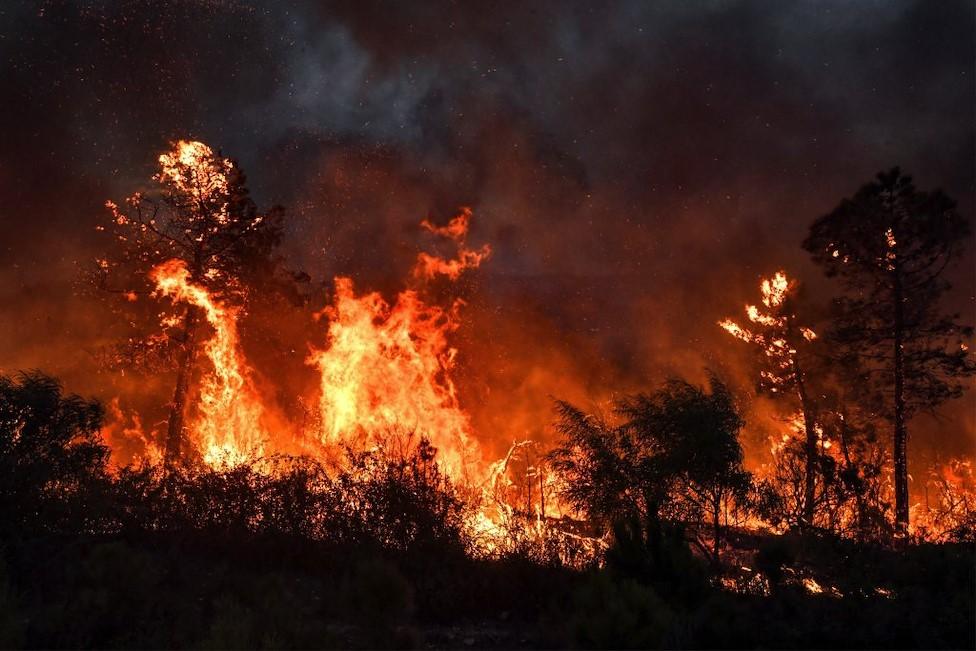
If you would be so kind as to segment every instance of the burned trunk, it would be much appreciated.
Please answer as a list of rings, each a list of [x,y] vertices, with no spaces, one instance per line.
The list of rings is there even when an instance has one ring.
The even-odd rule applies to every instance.
[[[798,362],[794,356],[793,364],[796,386],[804,421],[805,439],[805,467],[803,517],[805,524],[809,526],[813,524],[815,510],[816,488],[817,444],[816,422],[807,395],[803,374]]]
[[[183,335],[181,339],[181,356],[177,372],[177,377],[172,401],[170,407],[165,445],[165,462],[168,467],[179,463],[182,457],[184,421],[187,399],[196,354],[195,337],[199,321],[198,308],[188,307],[185,313]]]
[[[896,258],[893,273],[894,316],[894,331],[893,335],[894,347],[893,367],[894,375],[894,439],[893,444],[896,528],[903,532],[907,531],[909,520],[909,500],[907,458],[907,442],[908,434],[906,418],[905,389],[904,385],[905,375],[904,344],[904,313],[902,281]]]
[[[720,557],[720,536],[721,532],[720,513],[721,499],[717,494],[713,496],[712,513],[713,535],[713,551],[714,561],[717,563]]]

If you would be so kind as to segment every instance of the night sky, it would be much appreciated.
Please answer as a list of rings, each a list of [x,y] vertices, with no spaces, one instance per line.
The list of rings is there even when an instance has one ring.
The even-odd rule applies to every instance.
[[[472,243],[491,243],[495,254],[465,287],[471,319],[459,335],[468,400],[482,429],[503,428],[505,401],[538,403],[537,416],[517,426],[530,431],[550,415],[549,396],[593,401],[680,372],[700,379],[705,365],[724,370],[741,387],[748,387],[747,350],[715,327],[717,318],[740,315],[743,302],[755,301],[758,277],[784,267],[826,299],[830,287],[799,247],[809,224],[883,169],[900,164],[923,189],[942,188],[973,218],[976,170],[974,136],[974,10],[972,2],[426,2],[422,3],[213,1],[11,2],[0,6],[0,55],[4,93],[0,108],[0,370],[40,367],[63,376],[69,389],[110,397],[113,378],[92,379],[91,353],[113,326],[77,289],[80,270],[97,254],[106,198],[120,199],[148,183],[158,154],[175,138],[201,139],[241,163],[258,204],[280,203],[288,209],[286,248],[290,265],[306,270],[323,292],[334,274],[349,274],[364,288],[395,290],[425,240],[416,223],[426,216],[445,221],[460,204],[474,208]],[[949,453],[972,452],[975,433],[971,394],[920,428]],[[953,269],[951,305],[974,320],[972,252]],[[307,345],[296,341],[298,365]]]

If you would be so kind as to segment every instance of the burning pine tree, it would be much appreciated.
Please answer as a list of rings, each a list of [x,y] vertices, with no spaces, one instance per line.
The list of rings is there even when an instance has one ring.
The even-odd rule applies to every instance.
[[[134,193],[122,207],[111,201],[106,203],[113,217],[110,227],[117,243],[111,255],[98,260],[93,279],[99,288],[121,295],[133,303],[156,288],[146,283],[151,271],[170,261],[179,261],[187,288],[190,283],[226,311],[230,305],[244,305],[248,287],[256,286],[258,277],[273,275],[281,259],[275,254],[282,234],[282,211],[276,208],[260,213],[249,196],[244,175],[233,161],[222,157],[203,142],[180,140],[158,158],[159,165],[152,194]],[[165,447],[166,462],[176,462],[186,449],[186,416],[191,385],[196,368],[201,323],[209,318],[207,308],[197,300],[189,300],[180,314],[163,319],[163,333],[141,333],[119,349],[113,361],[121,366],[144,364],[147,359],[161,361],[164,368],[176,366],[176,378],[169,409]],[[153,280],[158,282],[160,275],[154,272]]]
[[[739,339],[754,344],[762,351],[763,368],[760,372],[759,388],[796,404],[802,416],[806,462],[804,482],[804,502],[803,511],[806,524],[812,524],[814,516],[818,436],[815,409],[809,391],[809,373],[808,366],[811,361],[810,343],[816,339],[816,333],[799,322],[796,312],[798,282],[789,280],[784,271],[777,271],[772,278],[763,279],[760,286],[762,307],[746,304],[745,311],[750,325],[744,327],[729,318],[719,322],[720,327]]]

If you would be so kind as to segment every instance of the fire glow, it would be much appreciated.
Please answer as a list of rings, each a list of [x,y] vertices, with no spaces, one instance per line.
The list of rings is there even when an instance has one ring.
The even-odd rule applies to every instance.
[[[391,301],[377,291],[358,291],[352,277],[335,277],[330,304],[314,315],[322,340],[301,342],[310,351],[304,363],[319,373],[314,395],[305,403],[315,405],[310,426],[289,421],[259,388],[242,346],[238,329],[242,310],[217,297],[201,281],[222,278],[215,261],[197,261],[197,278],[185,260],[174,258],[155,266],[149,273],[156,295],[203,316],[208,329],[199,347],[206,359],[200,370],[181,436],[189,448],[184,463],[202,462],[218,471],[297,451],[326,464],[341,464],[346,451],[382,448],[394,441],[414,447],[422,438],[434,446],[442,473],[477,497],[478,506],[468,524],[487,540],[502,535],[503,520],[522,517],[536,535],[543,535],[547,517],[562,510],[551,489],[554,479],[542,460],[528,464],[520,481],[527,487],[528,501],[523,503],[510,476],[512,461],[527,451],[531,441],[515,442],[504,457],[492,461],[480,444],[470,414],[464,409],[455,376],[458,351],[450,339],[461,325],[466,304],[460,298],[433,302],[427,289],[435,282],[453,283],[491,258],[491,246],[470,247],[467,241],[473,213],[464,206],[442,227],[427,219],[418,222],[425,232],[456,247],[450,258],[419,251],[402,288]],[[761,305],[745,305],[746,326],[727,318],[718,324],[732,336],[760,347],[769,363],[761,378],[772,392],[795,393],[801,408],[771,439],[774,459],[790,441],[806,439],[821,453],[843,463],[842,453],[809,412],[797,350],[818,339],[813,329],[797,324],[791,301],[797,286],[782,270],[760,282]],[[192,218],[187,234],[196,242],[233,225],[227,198],[234,165],[198,141],[177,141],[172,150],[159,156],[160,171],[154,179],[170,184],[190,206]],[[139,414],[126,414],[114,399],[105,433],[115,452],[129,446],[128,461],[160,461],[164,447],[155,432],[144,432]],[[935,473],[951,508],[968,507],[973,482],[956,481],[958,474],[971,478],[971,472]],[[154,232],[154,218],[132,220],[113,202],[106,202],[116,224]],[[238,225],[244,231],[258,227],[263,217]],[[163,316],[164,328],[179,325],[179,317]],[[939,525],[933,516],[920,519],[934,531]],[[142,195],[134,195],[127,204],[137,206]],[[175,462],[167,448],[167,463]],[[131,290],[126,299],[138,299]]]

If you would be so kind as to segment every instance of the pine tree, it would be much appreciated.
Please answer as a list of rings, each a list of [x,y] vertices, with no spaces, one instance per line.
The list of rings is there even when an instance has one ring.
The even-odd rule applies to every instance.
[[[969,226],[956,210],[956,203],[941,191],[924,192],[917,190],[908,176],[895,167],[864,186],[851,198],[845,199],[832,211],[814,222],[803,246],[828,276],[838,278],[847,292],[836,300],[830,338],[865,369],[859,379],[877,398],[878,414],[892,423],[896,526],[905,532],[909,519],[909,504],[907,451],[909,419],[921,410],[929,410],[962,393],[965,377],[976,371],[968,346],[974,330],[958,323],[959,315],[943,315],[938,303],[951,286],[944,277],[945,268],[960,254],[969,234]]]
[[[154,267],[170,259],[183,260],[194,283],[205,287],[216,299],[229,304],[243,304],[247,289],[276,275],[282,259],[276,253],[282,234],[282,211],[276,207],[262,214],[248,194],[245,177],[235,162],[224,158],[199,141],[176,141],[171,150],[159,156],[160,171],[152,178],[156,186],[151,194],[135,193],[121,207],[111,201],[105,202],[113,218],[108,230],[115,236],[116,245],[110,255],[98,260],[92,280],[99,288],[120,294],[131,302],[154,291],[147,275]],[[176,371],[175,387],[169,409],[165,447],[166,460],[169,465],[180,458],[183,441],[184,418],[195,363],[198,331],[202,321],[198,308],[188,305],[181,314],[163,319],[162,330],[131,338],[122,364],[136,364],[148,357],[172,363]]]
[[[745,309],[749,324],[745,328],[729,318],[719,322],[720,327],[739,339],[754,344],[762,351],[759,389],[790,402],[798,407],[803,417],[805,464],[803,518],[808,526],[813,523],[816,498],[815,494],[818,451],[818,440],[814,403],[809,393],[809,369],[812,362],[811,344],[816,338],[815,331],[799,323],[796,307],[799,284],[788,279],[784,271],[779,271],[771,278],[763,279],[760,286],[762,306],[747,305]]]

